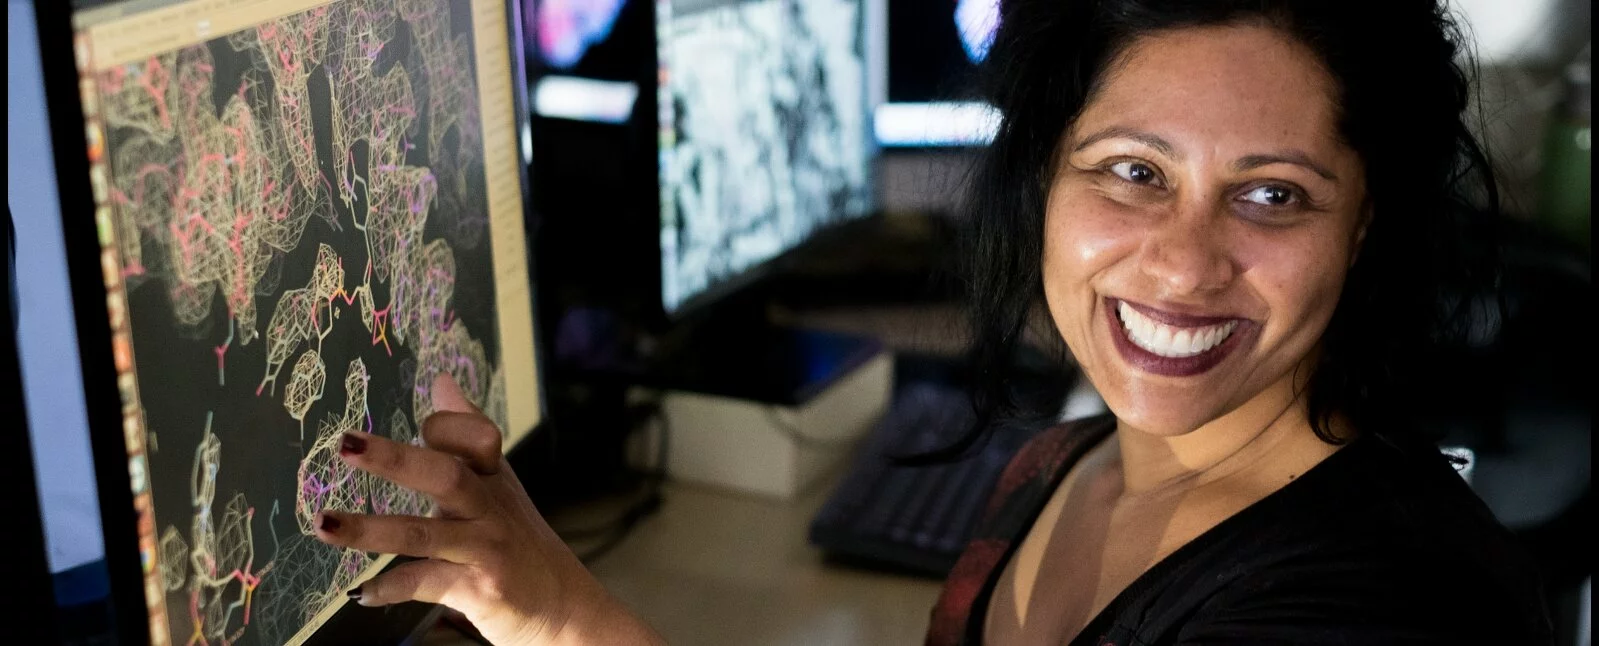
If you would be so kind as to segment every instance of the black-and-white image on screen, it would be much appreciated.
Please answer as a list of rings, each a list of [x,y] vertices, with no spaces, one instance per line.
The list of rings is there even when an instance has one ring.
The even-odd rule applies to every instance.
[[[862,1],[858,0],[686,0],[658,6],[661,63],[662,297],[668,311],[796,246],[821,225],[869,212],[871,199]]]

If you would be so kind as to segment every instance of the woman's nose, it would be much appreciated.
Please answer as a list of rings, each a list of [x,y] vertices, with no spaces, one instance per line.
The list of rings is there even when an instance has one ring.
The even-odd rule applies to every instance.
[[[1143,274],[1154,281],[1166,295],[1177,296],[1212,293],[1225,289],[1234,279],[1237,273],[1233,259],[1228,251],[1222,222],[1212,213],[1187,212],[1164,218],[1150,230],[1140,253],[1140,268]]]

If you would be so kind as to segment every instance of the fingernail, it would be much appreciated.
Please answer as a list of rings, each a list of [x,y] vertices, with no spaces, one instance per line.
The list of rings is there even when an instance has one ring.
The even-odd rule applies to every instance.
[[[348,599],[356,601],[361,601],[363,593],[360,585],[346,592]]]
[[[360,455],[367,449],[367,440],[350,433],[345,433],[342,437],[340,447],[340,451],[341,455]]]
[[[341,522],[337,519],[331,516],[325,514],[322,515],[319,527],[323,532],[334,532],[341,526]]]

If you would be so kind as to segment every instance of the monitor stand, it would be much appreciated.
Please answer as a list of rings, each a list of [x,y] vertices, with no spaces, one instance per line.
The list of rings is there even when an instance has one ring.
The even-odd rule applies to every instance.
[[[773,325],[762,307],[749,307],[746,301],[685,325],[664,344],[637,395],[658,398],[671,430],[671,449],[665,463],[668,476],[786,500],[800,494],[839,463],[887,410],[893,378],[893,360],[880,341],[828,332]]]

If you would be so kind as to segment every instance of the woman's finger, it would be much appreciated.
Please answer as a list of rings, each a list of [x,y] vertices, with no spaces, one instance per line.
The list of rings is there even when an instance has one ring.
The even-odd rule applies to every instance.
[[[353,466],[403,487],[432,497],[447,515],[463,518],[477,518],[490,507],[481,482],[471,467],[451,455],[437,450],[400,443],[359,431],[350,431],[341,439],[340,457]]]
[[[349,591],[349,598],[364,606],[380,606],[412,601],[440,604],[453,607],[462,602],[465,591],[470,584],[470,570],[468,566],[439,560],[419,560],[398,565]]]
[[[471,402],[449,372],[437,374],[431,385],[431,400],[434,411],[481,414],[481,410]]]
[[[464,460],[476,472],[483,475],[492,475],[500,471],[502,460],[502,437],[499,429],[469,399],[450,373],[445,372],[435,376],[430,391],[434,413],[423,423],[422,436],[425,444],[431,448],[450,453]]]
[[[483,528],[468,521],[408,516],[390,516],[349,514],[338,512],[324,511],[318,513],[315,523],[317,537],[325,543],[362,551],[437,559],[464,564],[478,564],[492,555],[486,552]]]
[[[498,429],[491,420],[478,413],[448,412],[436,412],[429,416],[422,424],[422,436],[425,444],[428,448],[450,454],[464,461],[472,471],[481,475],[492,475],[500,471],[502,437]]]

